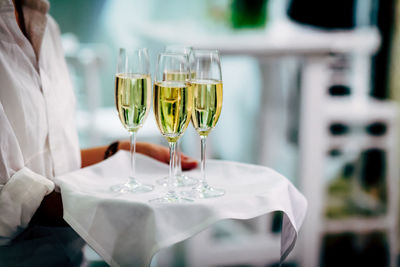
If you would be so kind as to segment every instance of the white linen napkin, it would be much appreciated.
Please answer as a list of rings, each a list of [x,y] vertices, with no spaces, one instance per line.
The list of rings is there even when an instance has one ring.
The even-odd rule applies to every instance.
[[[208,160],[206,169],[208,182],[213,186],[225,189],[226,194],[220,198],[196,199],[194,203],[182,204],[156,204],[147,202],[165,193],[166,187],[156,186],[153,192],[140,194],[124,193],[114,193],[109,190],[110,186],[127,181],[129,173],[129,152],[121,151],[101,163],[55,178],[55,180],[61,190],[64,209],[64,218],[83,239],[112,266],[149,266],[152,257],[158,250],[188,238],[220,220],[227,219],[250,219],[274,211],[284,211],[281,239],[281,261],[285,259],[295,245],[298,231],[305,216],[307,203],[303,195],[282,175],[266,167],[226,161]],[[156,180],[168,174],[168,166],[143,155],[136,153],[136,172],[139,180],[146,183],[156,184]],[[188,172],[189,176],[200,177],[199,169]]]

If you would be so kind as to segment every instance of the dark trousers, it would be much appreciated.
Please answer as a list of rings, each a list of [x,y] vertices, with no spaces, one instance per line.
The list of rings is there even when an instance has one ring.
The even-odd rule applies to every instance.
[[[0,246],[0,266],[4,267],[13,266],[30,267],[41,266],[65,266],[67,267],[84,266],[83,246],[86,244],[70,226],[60,227],[53,227],[33,225],[29,227],[17,237],[8,245],[4,246]]]

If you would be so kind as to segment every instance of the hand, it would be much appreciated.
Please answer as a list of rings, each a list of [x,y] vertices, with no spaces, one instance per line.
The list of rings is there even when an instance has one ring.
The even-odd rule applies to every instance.
[[[137,142],[136,145],[136,152],[146,155],[164,163],[168,164],[169,162],[170,155],[169,154],[169,149],[166,147],[159,145],[150,143],[142,142]],[[181,154],[181,162],[182,168],[183,170],[187,170],[195,168],[198,164],[196,160],[183,154]],[[120,150],[121,149],[128,150],[129,152],[130,148],[130,144],[129,141],[121,141],[119,145]]]
[[[64,221],[63,216],[63,208],[61,194],[57,192],[53,191],[53,192],[44,197],[39,207],[36,211],[29,224],[34,224],[46,226],[67,226],[68,224]]]

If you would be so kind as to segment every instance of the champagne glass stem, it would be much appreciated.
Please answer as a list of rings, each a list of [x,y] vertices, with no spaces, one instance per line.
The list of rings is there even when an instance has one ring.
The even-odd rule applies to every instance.
[[[170,154],[169,170],[168,189],[168,194],[173,195],[175,194],[173,182],[174,182],[175,167],[176,155],[176,142],[169,142]]]
[[[176,162],[175,167],[176,165],[175,174],[177,176],[181,176],[182,174],[181,158],[180,143],[181,142],[177,141],[176,150]]]
[[[135,178],[136,171],[135,160],[136,142],[136,133],[132,131],[130,133],[130,177],[130,184],[138,184],[138,183]]]
[[[200,185],[204,185],[205,186],[207,184],[206,179],[205,169],[206,145],[206,136],[200,136],[201,142],[201,170]]]
[[[200,137],[201,141],[201,160],[200,169],[201,173],[199,181],[199,184],[190,191],[184,191],[180,194],[186,197],[197,198],[206,198],[219,197],[225,194],[225,191],[222,189],[215,188],[208,185],[206,179],[205,167],[206,149],[206,136],[201,135]]]

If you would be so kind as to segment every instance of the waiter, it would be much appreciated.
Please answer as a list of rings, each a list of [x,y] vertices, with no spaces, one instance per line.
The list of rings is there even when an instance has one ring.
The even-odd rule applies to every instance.
[[[62,205],[60,193],[55,192],[54,177],[98,162],[114,153],[119,149],[129,150],[129,141],[117,142],[110,146],[80,150],[75,123],[75,100],[61,45],[59,28],[54,20],[48,15],[49,3],[43,0],[0,0],[0,266],[24,264],[22,266],[53,266],[57,264],[64,266],[79,266],[82,261],[82,252],[83,240],[62,220]],[[136,152],[145,154],[165,163],[169,162],[169,153],[167,148],[152,144],[138,142]],[[188,169],[195,167],[198,163],[190,158],[182,157],[182,167]]]

